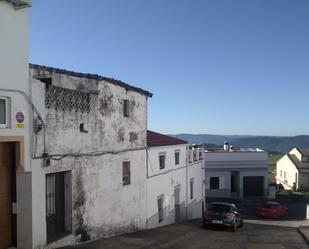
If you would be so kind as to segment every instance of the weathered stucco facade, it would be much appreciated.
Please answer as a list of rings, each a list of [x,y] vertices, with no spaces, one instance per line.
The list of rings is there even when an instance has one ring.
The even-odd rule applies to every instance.
[[[146,183],[145,179],[147,114],[147,97],[151,95],[146,92],[133,90],[101,79],[94,79],[81,75],[35,65],[30,65],[31,71],[33,99],[34,104],[38,107],[43,120],[37,120],[37,125],[43,128],[34,135],[33,144],[35,151],[35,157],[45,157],[34,161],[35,167],[32,168],[33,184],[33,210],[34,219],[33,238],[34,247],[44,246],[48,240],[46,230],[47,223],[46,218],[46,175],[59,172],[69,172],[71,181],[71,192],[65,201],[71,204],[72,214],[68,209],[68,223],[72,222],[71,232],[85,239],[93,239],[146,228]],[[87,98],[85,110],[74,105],[82,105],[80,101],[66,100],[77,92],[85,93]],[[130,162],[130,184],[123,186],[122,162]],[[129,117],[124,117],[124,100],[129,100]],[[47,92],[50,87],[54,87],[54,96]],[[52,108],[48,108],[48,101],[53,104]],[[74,90],[68,92],[62,88]]]

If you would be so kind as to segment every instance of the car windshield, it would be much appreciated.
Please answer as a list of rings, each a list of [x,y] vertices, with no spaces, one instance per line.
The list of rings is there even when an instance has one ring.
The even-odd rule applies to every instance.
[[[222,204],[211,204],[210,207],[211,210],[217,212],[226,212],[230,211],[230,206]]]

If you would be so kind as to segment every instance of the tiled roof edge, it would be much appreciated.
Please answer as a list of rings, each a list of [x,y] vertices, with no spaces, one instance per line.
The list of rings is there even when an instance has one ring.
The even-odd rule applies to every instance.
[[[115,78],[110,78],[96,74],[83,73],[71,71],[63,69],[51,67],[49,67],[41,65],[29,63],[29,67],[34,69],[43,70],[49,71],[61,74],[64,74],[76,77],[80,77],[85,78],[97,80],[103,80],[113,84],[117,85],[126,89],[140,93],[146,95],[147,97],[151,97],[154,95],[153,94],[147,91],[140,88],[138,88],[123,82],[119,80],[113,79]]]

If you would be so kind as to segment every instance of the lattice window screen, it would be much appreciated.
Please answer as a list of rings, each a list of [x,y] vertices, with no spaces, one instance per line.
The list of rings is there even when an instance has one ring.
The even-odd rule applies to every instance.
[[[90,108],[91,94],[89,93],[84,93],[73,90],[55,86],[53,85],[49,85],[46,89],[46,95],[45,102],[46,108],[51,109],[59,109],[72,111],[72,110],[89,113],[90,112]]]

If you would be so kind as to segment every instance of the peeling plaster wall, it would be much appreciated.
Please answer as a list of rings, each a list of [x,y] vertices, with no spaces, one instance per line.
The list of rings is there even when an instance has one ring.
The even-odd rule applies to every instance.
[[[70,89],[97,92],[91,95],[91,113],[82,113],[74,111],[45,109],[45,84],[35,79],[32,83],[33,101],[40,111],[46,124],[46,150],[49,155],[57,154],[94,152],[101,151],[112,151],[116,154],[108,154],[84,157],[66,157],[59,161],[51,160],[51,166],[43,167],[43,160],[35,160],[36,166],[33,170],[33,193],[35,197],[33,201],[34,247],[46,246],[46,239],[45,174],[63,171],[71,171],[72,181],[72,234],[85,232],[93,239],[139,230],[146,227],[146,165],[146,160],[147,98],[143,95],[106,82],[90,80],[71,76],[31,69],[31,76],[37,78],[45,78],[52,77],[52,84]],[[131,161],[131,185],[122,186],[122,165],[124,161]],[[41,130],[33,141],[33,146],[36,150],[36,155],[41,155],[43,151],[43,130]],[[130,117],[123,117],[123,99],[128,99],[130,103]],[[79,132],[79,124],[84,122],[84,126],[88,133]],[[122,150],[126,152],[117,153]]]

